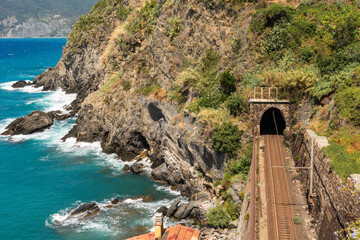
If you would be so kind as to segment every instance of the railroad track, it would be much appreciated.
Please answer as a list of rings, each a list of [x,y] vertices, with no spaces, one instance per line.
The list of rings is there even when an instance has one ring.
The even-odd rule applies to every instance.
[[[284,153],[281,142],[282,138],[280,135],[264,135],[265,149],[265,170],[267,203],[268,215],[268,229],[269,239],[273,240],[293,239],[293,240],[297,239],[296,232],[296,228],[293,221],[294,211],[292,204],[289,188],[289,183],[286,174]]]

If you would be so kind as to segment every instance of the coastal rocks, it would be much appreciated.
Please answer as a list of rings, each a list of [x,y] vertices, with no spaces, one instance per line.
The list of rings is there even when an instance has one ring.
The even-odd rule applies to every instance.
[[[18,134],[26,135],[31,134],[36,132],[40,132],[49,127],[53,124],[53,117],[52,115],[45,112],[39,111],[35,111],[23,117],[21,117],[15,120],[6,127],[6,131],[1,134],[4,135],[20,135]]]
[[[70,214],[70,216],[72,216],[82,214],[82,218],[85,218],[96,214],[100,212],[101,211],[99,207],[96,203],[92,202],[93,203],[85,203],[74,209]]]
[[[137,163],[132,164],[130,168],[130,171],[135,174],[139,174],[139,173],[143,172],[143,164],[141,163],[135,162]]]
[[[180,220],[188,218],[195,218],[199,219],[200,215],[205,213],[205,211],[200,210],[200,206],[201,202],[199,201],[191,201],[187,203],[180,203],[180,200],[175,200],[177,201],[173,202],[171,206],[167,209],[166,213],[163,212],[166,217],[173,218]],[[160,208],[158,211],[162,210]]]
[[[123,166],[123,172],[130,172],[130,166],[128,164],[125,164],[124,168]]]
[[[34,84],[33,83],[29,81],[20,80],[22,81],[18,81],[12,85],[12,88],[22,88],[26,86],[30,86]]]

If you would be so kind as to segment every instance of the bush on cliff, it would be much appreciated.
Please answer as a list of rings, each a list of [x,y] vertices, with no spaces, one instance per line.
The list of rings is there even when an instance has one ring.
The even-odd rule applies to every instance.
[[[208,215],[209,221],[210,224],[215,227],[225,228],[229,225],[230,219],[226,212],[221,205],[218,205],[217,207],[211,208]]]
[[[220,126],[214,129],[214,132],[212,138],[212,142],[216,151],[225,153],[226,154],[231,157],[237,156],[236,155],[237,151],[240,146],[240,142],[242,134],[239,130],[237,126],[232,124],[231,122],[226,122],[228,123],[224,123]]]
[[[245,113],[249,113],[249,109],[247,101],[243,96],[242,94],[238,93],[232,93],[227,100],[225,106],[226,104],[226,107],[230,112],[231,115],[235,116],[235,117]]]

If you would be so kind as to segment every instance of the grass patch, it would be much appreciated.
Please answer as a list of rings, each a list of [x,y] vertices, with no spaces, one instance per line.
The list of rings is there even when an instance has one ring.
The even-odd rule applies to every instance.
[[[337,144],[331,141],[330,140],[330,145],[323,149],[324,153],[325,153],[326,157],[330,158],[332,161],[329,163],[332,170],[335,171],[344,181],[351,174],[360,174],[360,152],[349,154],[347,153],[346,148],[345,146]]]

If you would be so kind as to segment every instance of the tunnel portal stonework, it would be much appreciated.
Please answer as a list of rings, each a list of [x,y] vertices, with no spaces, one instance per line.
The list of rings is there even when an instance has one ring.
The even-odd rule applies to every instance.
[[[286,123],[286,127],[285,130],[289,132],[290,126],[290,102],[287,100],[280,100],[260,99],[251,99],[249,100],[250,106],[250,113],[252,122],[253,130],[253,135],[255,136],[259,136],[260,134],[260,126],[261,120],[265,112],[269,109],[274,108],[279,109]]]

